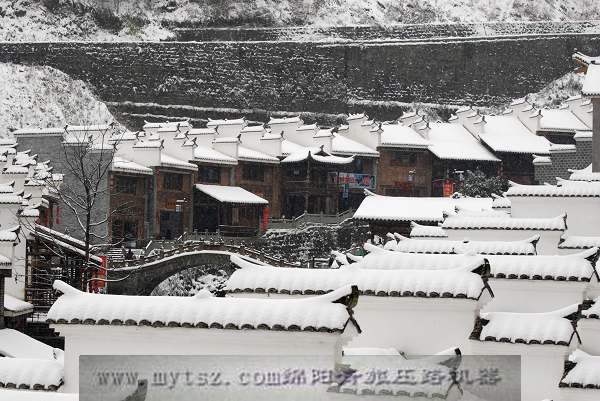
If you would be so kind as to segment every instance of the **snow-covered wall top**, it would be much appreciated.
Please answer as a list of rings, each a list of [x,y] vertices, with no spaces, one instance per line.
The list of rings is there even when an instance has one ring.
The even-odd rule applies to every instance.
[[[248,299],[220,298],[213,297],[208,291],[202,291],[194,297],[164,297],[105,295],[84,293],[69,286],[61,281],[54,281],[54,288],[64,293],[52,306],[47,315],[47,322],[57,324],[133,325],[159,327],[181,327],[201,329],[270,330],[344,332],[348,322],[352,320],[350,299],[353,292],[352,286],[338,286],[334,292],[318,297],[294,300]]]
[[[471,272],[468,267],[442,270],[414,270],[396,269],[378,270],[364,269],[353,264],[334,269],[281,268],[255,265],[236,256],[232,256],[232,262],[243,268],[235,271],[227,283],[226,288],[231,293],[275,293],[295,295],[305,295],[327,293],[343,285],[357,285],[361,294],[377,296],[435,298],[458,298],[478,300],[488,286],[479,274]]]

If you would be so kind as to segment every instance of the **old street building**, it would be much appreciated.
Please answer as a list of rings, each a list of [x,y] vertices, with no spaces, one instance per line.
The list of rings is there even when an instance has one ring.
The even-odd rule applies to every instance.
[[[135,247],[135,241],[156,238],[175,239],[186,233],[218,232],[240,236],[255,235],[268,227],[270,219],[295,218],[305,213],[333,215],[359,208],[366,190],[385,196],[432,197],[449,196],[456,191],[465,171],[478,169],[490,176],[501,175],[517,183],[554,182],[554,177],[568,178],[567,168],[584,169],[591,163],[591,102],[582,98],[571,98],[562,109],[537,110],[525,99],[515,101],[502,115],[484,115],[471,108],[460,109],[447,123],[430,121],[419,113],[406,113],[394,122],[376,123],[363,114],[350,114],[345,125],[329,128],[306,124],[298,117],[272,118],[266,124],[249,122],[244,119],[209,120],[205,127],[195,128],[187,121],[146,123],[142,131],[136,133],[110,126],[70,127],[55,129],[24,129],[13,132],[23,149],[30,149],[44,159],[61,153],[66,131],[83,135],[106,132],[107,140],[95,146],[114,150],[114,159],[105,186],[108,196],[98,200],[113,214],[101,231],[109,233],[113,241],[124,241]],[[75,224],[73,217],[63,206],[48,210],[58,231]],[[59,173],[62,167],[59,157],[55,167]]]

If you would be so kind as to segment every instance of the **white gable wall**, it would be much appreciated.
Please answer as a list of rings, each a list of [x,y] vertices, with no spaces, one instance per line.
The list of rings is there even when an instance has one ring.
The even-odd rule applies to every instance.
[[[542,218],[555,217],[564,213],[567,213],[567,232],[571,235],[600,235],[600,197],[547,197],[525,196],[511,196],[512,213],[512,217],[519,217]]]
[[[330,370],[341,360],[341,350],[349,337],[354,334],[350,324],[345,334],[256,330],[236,330],[185,328],[155,328],[147,326],[71,325],[56,324],[51,326],[65,337],[65,381],[64,392],[79,392],[79,355],[105,355],[109,349],[111,355],[219,355],[286,356],[293,355],[320,356],[327,357],[327,366],[315,367]],[[218,365],[214,371],[219,371]]]
[[[361,295],[354,309],[354,316],[360,327],[362,332],[351,340],[347,346],[355,348],[395,348],[412,355],[426,355],[433,354],[445,349],[466,346],[481,305],[486,301],[478,301],[461,299],[376,296]],[[233,297],[286,298],[297,298],[306,296],[293,296],[282,294],[273,294],[238,293],[228,295]]]
[[[557,310],[575,304],[581,303],[584,299],[584,295],[589,284],[585,282],[556,281],[552,280],[526,280],[490,278],[489,282],[490,286],[494,292],[495,297],[487,304],[483,308],[483,312],[494,312],[498,311],[507,312],[546,312],[550,310]]]
[[[552,345],[536,345],[512,344],[492,342],[485,342],[470,340],[470,352],[477,355],[521,355],[521,400],[526,401],[555,400],[560,401],[558,384],[562,377],[564,369],[564,362],[570,352],[569,347]]]

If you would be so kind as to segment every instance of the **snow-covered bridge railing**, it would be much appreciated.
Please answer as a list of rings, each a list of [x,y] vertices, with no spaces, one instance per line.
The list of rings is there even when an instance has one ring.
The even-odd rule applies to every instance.
[[[119,269],[119,268],[140,266],[151,263],[180,254],[201,251],[218,251],[235,253],[244,256],[248,256],[265,263],[281,267],[298,267],[300,263],[291,262],[264,253],[255,249],[241,245],[227,244],[223,242],[194,242],[180,245],[168,250],[162,250],[156,251],[151,255],[137,259],[127,260],[115,260],[110,262],[110,268]]]

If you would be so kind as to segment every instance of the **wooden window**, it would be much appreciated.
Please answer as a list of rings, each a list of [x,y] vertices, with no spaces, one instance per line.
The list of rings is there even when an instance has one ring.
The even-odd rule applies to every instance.
[[[132,177],[122,176],[117,176],[115,179],[115,189],[117,193],[134,194],[137,192],[137,179]]]
[[[182,190],[183,186],[183,177],[181,174],[169,173],[164,173],[164,176],[163,174],[164,179],[163,183],[164,189],[171,190]]]
[[[199,181],[206,183],[216,183],[216,184],[220,183],[220,168],[211,166],[199,166]]]
[[[242,171],[242,179],[250,181],[264,181],[264,167],[260,165],[244,165]]]

